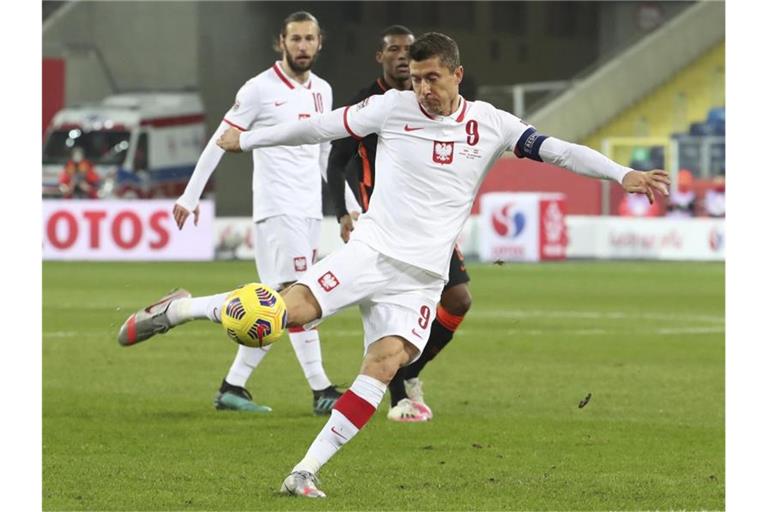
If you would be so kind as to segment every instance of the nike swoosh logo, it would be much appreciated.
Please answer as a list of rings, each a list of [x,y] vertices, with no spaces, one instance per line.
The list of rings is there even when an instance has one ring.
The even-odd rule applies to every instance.
[[[423,337],[415,331],[415,327],[413,330],[412,328],[412,334],[413,334],[418,337],[418,338],[423,339]]]
[[[283,105],[288,102],[286,101],[281,101],[283,102],[275,101],[274,103],[275,107],[278,107]]]
[[[407,123],[404,128],[406,132],[410,132],[423,129],[423,127],[410,127]]]
[[[168,299],[167,297],[163,299],[146,307],[144,310],[147,314],[151,314],[151,309],[167,301]]]
[[[335,426],[332,426],[331,429],[332,432],[337,435],[343,439],[348,440],[348,438],[342,435],[338,432],[335,430]]]

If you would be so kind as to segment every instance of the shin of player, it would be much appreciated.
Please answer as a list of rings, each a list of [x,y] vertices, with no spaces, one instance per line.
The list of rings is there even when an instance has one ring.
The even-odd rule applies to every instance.
[[[400,368],[417,359],[427,341],[431,319],[442,285],[442,279],[410,269],[403,274],[404,264],[383,257],[366,245],[353,242],[329,256],[284,295],[288,312],[289,326],[309,322],[321,317],[326,318],[351,303],[359,304],[363,319],[366,346],[361,371],[350,387],[336,403],[329,419],[309,447],[304,457],[294,467],[282,486],[282,492],[310,497],[324,497],[323,493],[316,486],[315,476],[324,465],[367,424],[382,401],[389,382]],[[395,297],[386,290],[399,290]]]

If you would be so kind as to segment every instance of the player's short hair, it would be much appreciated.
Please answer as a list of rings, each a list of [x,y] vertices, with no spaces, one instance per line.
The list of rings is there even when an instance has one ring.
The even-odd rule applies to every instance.
[[[442,64],[448,67],[450,71],[454,71],[460,65],[460,57],[458,45],[454,40],[445,34],[434,32],[429,32],[418,37],[411,46],[409,51],[411,59],[418,62],[426,60],[435,57],[439,57]]]
[[[316,17],[307,11],[297,11],[287,16],[283,21],[281,27],[280,32],[273,42],[273,50],[278,54],[282,53],[280,46],[281,41],[287,34],[287,27],[289,23],[310,21],[315,23],[318,28],[319,36],[324,39],[324,33]]]
[[[396,24],[397,25],[392,25],[386,28],[380,33],[379,38],[379,42],[378,46],[381,51],[385,46],[385,39],[387,36],[400,35],[413,35],[412,31],[406,27],[402,25]]]
[[[320,25],[318,21],[315,16],[310,13],[306,11],[298,11],[293,13],[292,13],[285,18],[282,23],[280,34],[281,37],[285,37],[287,33],[287,24],[294,22],[301,22],[310,21],[315,23],[320,30]]]

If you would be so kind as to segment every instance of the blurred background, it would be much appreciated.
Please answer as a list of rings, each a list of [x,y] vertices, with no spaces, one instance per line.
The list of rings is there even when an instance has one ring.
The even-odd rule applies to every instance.
[[[380,30],[391,24],[404,24],[417,34],[434,30],[450,34],[460,45],[462,61],[476,88],[470,94],[522,117],[545,133],[589,146],[634,169],[666,168],[674,180],[672,196],[651,206],[644,197],[625,195],[616,184],[585,179],[540,163],[505,156],[495,166],[484,183],[461,241],[468,256],[489,260],[529,260],[579,258],[724,259],[725,198],[725,4],[721,2],[572,2],[43,2],[43,196],[60,210],[61,200],[175,199],[182,191],[202,148],[232,103],[237,88],[280,58],[271,47],[284,17],[298,9],[313,12],[325,32],[324,48],[314,71],[333,85],[336,108],[381,73],[374,59]],[[251,155],[227,155],[220,163],[207,197],[211,200],[212,232],[216,257],[250,257]],[[46,213],[49,259],[77,259],[84,254],[66,252],[67,239],[78,245],[67,216],[59,216],[54,226]],[[335,218],[326,218],[323,253],[337,245]],[[66,177],[73,160],[86,160],[78,188]],[[516,196],[493,196],[501,191],[523,193]],[[72,156],[76,145],[86,154]]]

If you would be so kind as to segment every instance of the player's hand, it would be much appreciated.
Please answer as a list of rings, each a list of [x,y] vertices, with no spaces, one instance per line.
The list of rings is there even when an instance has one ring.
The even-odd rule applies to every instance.
[[[180,231],[190,214],[190,212],[185,208],[177,203],[173,206],[173,216],[177,226]],[[199,225],[198,224],[199,216],[199,204],[192,212],[194,216],[193,221],[195,226]]]
[[[351,213],[350,211],[350,215],[352,219],[352,220],[356,222],[359,218],[361,214],[359,211],[352,211]]]
[[[353,215],[357,214],[359,218],[359,212],[352,212],[352,214],[345,215],[339,219],[340,227],[340,235],[344,243],[348,243],[351,233],[354,229],[354,222]]]
[[[236,128],[230,127],[223,133],[217,141],[216,144],[220,147],[226,151],[231,152],[242,152],[240,145],[239,137],[242,132]]]
[[[635,193],[642,193],[646,195],[650,203],[653,204],[655,200],[654,190],[666,196],[669,196],[669,187],[671,184],[668,173],[663,170],[656,169],[647,172],[641,171],[631,171],[625,175],[622,181],[622,186],[626,192]]]

